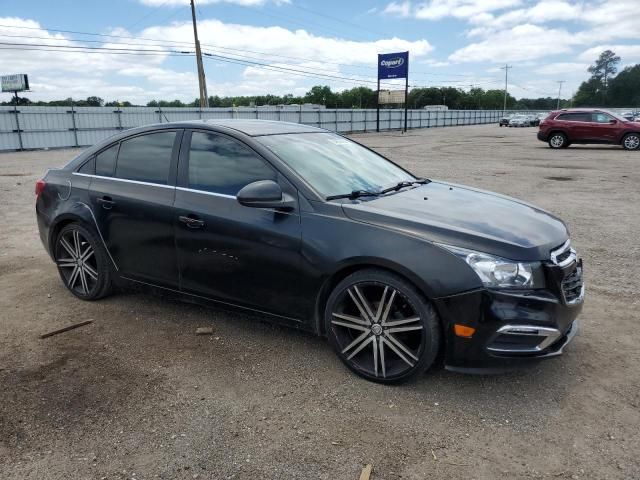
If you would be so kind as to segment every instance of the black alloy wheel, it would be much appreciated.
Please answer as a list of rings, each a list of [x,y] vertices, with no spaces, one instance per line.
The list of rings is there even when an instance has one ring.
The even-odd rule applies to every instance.
[[[437,316],[433,308],[416,289],[413,285],[402,278],[386,271],[372,269],[359,271],[349,276],[337,285],[328,300],[325,315],[325,327],[330,343],[342,361],[353,371],[366,379],[381,383],[400,383],[425,371],[430,367],[437,355],[440,343],[440,328]]]
[[[54,251],[56,264],[61,278],[69,291],[77,297],[84,300],[94,300],[107,296],[111,289],[111,275],[106,251],[95,235],[85,227],[77,223],[72,223],[62,228],[57,237]]]

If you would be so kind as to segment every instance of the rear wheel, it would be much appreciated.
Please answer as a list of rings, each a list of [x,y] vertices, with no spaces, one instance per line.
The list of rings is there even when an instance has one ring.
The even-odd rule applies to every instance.
[[[84,300],[96,300],[109,294],[111,290],[111,273],[106,252],[99,240],[89,229],[78,223],[72,223],[62,228],[57,237],[54,251],[56,264],[61,278],[68,290],[77,297]]]
[[[625,135],[622,142],[622,146],[627,150],[636,150],[640,149],[640,134],[636,133],[632,133]]]
[[[555,149],[564,148],[568,147],[568,141],[565,135],[561,133],[557,132],[552,134],[549,138],[548,143],[550,147]]]
[[[413,286],[401,277],[385,271],[372,269],[355,272],[338,284],[329,297],[325,311],[325,326],[329,342],[345,365],[357,374],[369,380],[381,383],[400,383],[427,370],[434,363],[440,344],[440,328],[437,316],[433,308]]]

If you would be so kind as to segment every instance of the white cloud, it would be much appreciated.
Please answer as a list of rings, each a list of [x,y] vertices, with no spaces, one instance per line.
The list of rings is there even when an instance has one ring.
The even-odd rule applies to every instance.
[[[394,15],[402,17],[409,17],[411,10],[411,1],[395,2],[395,1],[390,3],[386,6],[382,12],[383,14],[387,14]]]
[[[355,79],[355,83],[328,78],[309,78],[289,72],[268,71],[257,66],[244,66],[238,74],[238,67],[219,59],[204,61],[210,94],[226,95],[278,93],[305,93],[312,85],[323,83],[338,89],[350,88],[363,83],[357,79],[364,78],[374,81],[377,53],[411,50],[412,59],[424,59],[434,49],[427,40],[409,41],[395,37],[365,42],[317,36],[303,30],[290,30],[280,27],[261,27],[224,23],[217,20],[203,19],[199,22],[200,40],[204,51],[251,62],[257,62],[315,73]],[[191,102],[197,95],[197,78],[195,74],[195,61],[192,56],[182,60],[171,58],[169,49],[146,56],[139,56],[72,51],[12,50],[1,49],[0,54],[0,65],[11,65],[12,72],[29,74],[33,92],[28,95],[33,100],[46,100],[97,95],[107,99],[127,100],[143,104],[152,99],[178,99]],[[192,51],[193,32],[190,22],[178,23],[148,28],[129,39],[118,39],[121,43],[110,42],[89,44],[93,47],[163,49],[138,38],[160,39],[171,42],[187,42],[179,50]],[[88,46],[82,42],[44,30],[22,30],[0,27],[0,34],[29,34],[30,38],[20,39],[20,43],[45,43],[66,46]],[[40,24],[32,20],[0,17],[0,24],[40,29]],[[115,29],[109,33],[122,36],[133,36],[125,30]],[[351,67],[338,64],[354,64]]]
[[[395,1],[388,4],[382,13],[402,16],[406,17],[411,15],[418,19],[435,20],[439,20],[446,17],[453,17],[461,19],[466,19],[489,12],[517,6],[521,4],[523,0],[430,0],[414,4],[408,0],[403,2]]]
[[[213,50],[217,47],[238,49],[243,55],[256,56],[253,52],[258,51],[267,54],[259,56],[265,62],[284,61],[288,63],[298,63],[312,59],[322,64],[324,70],[332,63],[348,64],[375,65],[378,53],[410,50],[412,57],[423,57],[433,50],[432,45],[426,40],[409,41],[395,37],[373,41],[357,41],[317,36],[304,30],[293,31],[280,27],[260,27],[236,24],[229,24],[212,19],[199,21],[199,37],[203,50]],[[192,41],[193,35],[191,23],[185,22],[145,29],[140,35],[141,37],[160,38],[171,41]],[[277,56],[297,57],[303,60],[282,59]],[[213,49],[207,45],[215,45]],[[214,50],[223,55],[219,50]],[[229,55],[234,51],[228,51]]]
[[[605,50],[612,50],[626,62],[632,60],[640,60],[640,44],[634,45],[600,45],[587,49],[578,56],[579,59],[592,62]]]
[[[570,52],[575,41],[575,36],[563,29],[549,29],[535,25],[524,24],[497,33],[480,42],[470,44],[454,52],[449,58],[451,62],[509,62],[524,61],[548,57],[559,54]]]
[[[576,74],[581,74],[583,77],[586,73],[589,63],[569,62],[557,62],[555,63],[551,63],[544,65],[539,68],[535,70],[536,73],[542,75]]]

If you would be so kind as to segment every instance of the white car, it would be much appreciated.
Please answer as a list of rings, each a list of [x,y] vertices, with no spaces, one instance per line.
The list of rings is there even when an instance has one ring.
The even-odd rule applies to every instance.
[[[526,115],[517,115],[510,119],[508,127],[527,127],[531,125],[531,119]]]

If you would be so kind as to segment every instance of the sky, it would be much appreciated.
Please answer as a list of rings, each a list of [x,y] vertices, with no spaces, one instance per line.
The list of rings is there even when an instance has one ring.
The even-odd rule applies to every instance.
[[[462,88],[503,89],[505,65],[510,65],[508,91],[516,97],[557,97],[559,81],[563,81],[561,97],[568,98],[588,76],[587,68],[604,49],[612,49],[622,57],[620,68],[640,62],[640,0],[347,0],[196,0],[199,36],[202,47],[209,95],[303,94],[314,85],[328,85],[336,91],[360,85],[376,88],[377,54],[409,50],[409,86],[452,86]],[[32,100],[83,98],[94,94],[104,99],[144,104],[153,99],[192,101],[199,95],[189,0],[32,0],[0,0],[0,74],[28,73],[32,91],[25,95]],[[0,99],[8,100],[10,94],[2,93]]]

